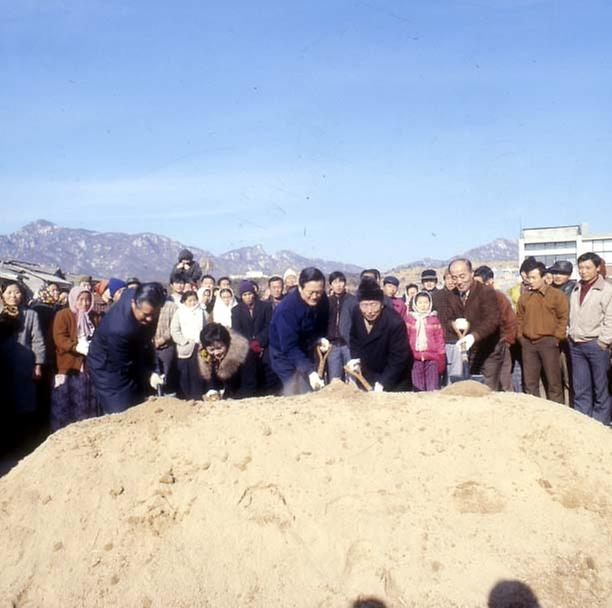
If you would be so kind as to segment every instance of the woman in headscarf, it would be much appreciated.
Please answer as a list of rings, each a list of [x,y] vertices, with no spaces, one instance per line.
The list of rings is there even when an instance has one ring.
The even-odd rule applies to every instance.
[[[85,366],[90,342],[93,336],[95,329],[92,311],[94,304],[91,291],[83,287],[72,287],[68,297],[69,306],[56,314],[53,324],[53,336],[56,352],[57,372],[51,398],[51,430],[55,431],[71,423],[98,415],[98,409],[94,391]]]
[[[251,375],[245,372],[244,366],[249,350],[249,343],[247,339],[218,323],[213,322],[206,325],[202,331],[200,337],[201,349],[198,356],[198,363],[201,376],[206,383],[206,398],[240,398],[254,396],[257,388],[251,381]]]
[[[203,392],[203,383],[199,373],[197,357],[200,340],[200,334],[205,324],[205,311],[201,306],[195,291],[187,291],[182,294],[181,301],[171,321],[170,332],[172,339],[176,345],[178,359],[177,363],[179,379],[180,397],[187,399],[201,399]]]
[[[231,328],[232,324],[232,318],[231,311],[237,304],[232,288],[226,287],[219,290],[218,296],[216,297],[214,306],[212,312],[212,319],[215,323],[219,323],[227,328]]]

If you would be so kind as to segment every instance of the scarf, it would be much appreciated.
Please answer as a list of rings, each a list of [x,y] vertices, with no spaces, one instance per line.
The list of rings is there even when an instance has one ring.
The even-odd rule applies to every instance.
[[[232,290],[228,288],[223,288],[216,297],[214,306],[212,312],[213,321],[222,324],[227,328],[231,328],[232,322],[231,315],[231,311],[237,304],[233,294]],[[232,295],[232,300],[229,306],[226,306],[220,296],[221,292],[228,290]]]
[[[426,351],[428,347],[427,333],[426,329],[427,325],[426,320],[432,313],[432,298],[430,293],[423,291],[416,294],[412,302],[412,310],[410,314],[416,321],[415,330],[416,328],[416,343],[415,345],[416,351],[421,352]],[[424,295],[428,297],[429,301],[429,305],[428,310],[424,312],[420,312],[416,310],[416,300]]]
[[[70,310],[75,314],[77,323],[77,338],[92,338],[95,328],[89,316],[89,314],[93,308],[93,295],[90,290],[79,286],[75,286],[69,291],[68,301]],[[91,303],[87,311],[77,310],[77,301],[81,293],[88,293],[91,298]]]

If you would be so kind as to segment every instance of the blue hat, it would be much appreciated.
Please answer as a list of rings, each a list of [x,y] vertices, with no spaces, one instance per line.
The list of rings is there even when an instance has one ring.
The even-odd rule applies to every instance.
[[[121,289],[126,287],[128,285],[124,281],[118,278],[112,277],[114,278],[110,278],[108,286],[109,292],[111,297],[114,297],[117,291]]]

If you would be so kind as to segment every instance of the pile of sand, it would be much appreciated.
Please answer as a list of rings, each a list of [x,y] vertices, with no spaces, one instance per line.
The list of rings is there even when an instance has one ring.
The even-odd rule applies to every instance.
[[[62,429],[0,481],[0,606],[29,607],[291,607],[326,608],[351,606],[359,598],[376,597],[386,607],[487,607],[524,606],[593,608],[612,606],[612,433],[602,425],[561,406],[530,397],[501,394],[481,395],[473,386],[453,387],[454,394],[364,394],[343,385],[332,385],[315,395],[300,398],[188,404],[171,399],[152,400],[122,415],[87,421]],[[517,589],[523,594],[523,603],[509,604]]]

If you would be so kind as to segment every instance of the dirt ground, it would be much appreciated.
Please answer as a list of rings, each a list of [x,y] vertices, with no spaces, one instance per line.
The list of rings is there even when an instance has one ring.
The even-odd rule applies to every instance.
[[[612,431],[560,405],[524,395],[490,394],[469,382],[431,394],[366,394],[338,383],[310,396],[209,403],[154,399],[123,414],[81,422],[59,431],[0,480],[0,529],[2,564],[0,571],[0,607],[251,607],[348,608],[352,606],[475,608],[612,608]]]

